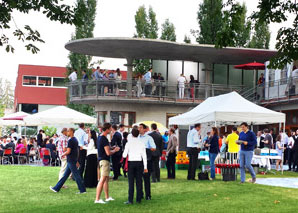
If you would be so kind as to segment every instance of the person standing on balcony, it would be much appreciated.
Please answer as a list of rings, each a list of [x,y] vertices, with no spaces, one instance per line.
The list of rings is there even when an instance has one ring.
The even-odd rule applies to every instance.
[[[98,66],[94,72],[93,71],[92,78],[94,80],[100,80],[100,67]]]
[[[145,82],[145,94],[146,96],[150,96],[152,93],[152,68],[150,68],[148,72],[145,74],[143,78],[144,78]]]
[[[177,78],[178,83],[179,95],[179,99],[184,99],[184,93],[185,87],[185,83],[187,83],[187,81],[184,75],[182,73],[178,79]]]
[[[75,69],[68,77],[69,81],[72,83],[74,83],[77,79],[77,72]],[[74,95],[78,95],[78,90],[79,92],[78,88],[79,89],[77,85],[72,85],[72,90],[71,94]]]
[[[142,79],[143,79],[142,75],[139,75],[138,78],[136,85],[136,91],[137,89],[136,95],[139,99],[140,98],[142,94],[143,91],[142,86]]]
[[[188,132],[187,139],[187,150],[189,158],[190,158],[189,163],[188,174],[187,179],[190,180],[195,180],[195,176],[197,165],[198,158],[199,148],[198,148],[200,140],[201,140],[200,135],[201,124],[195,124],[193,129],[192,129]]]
[[[119,91],[122,79],[122,76],[119,68],[117,68],[115,76],[116,82],[116,96],[120,95],[119,94]]]
[[[82,94],[85,95],[86,93],[86,89],[88,82],[88,76],[86,70],[83,70],[82,73],[83,74],[82,79]]]
[[[265,81],[264,74],[262,72],[258,80],[257,85],[257,89],[258,97],[261,101],[264,97],[265,83]]]

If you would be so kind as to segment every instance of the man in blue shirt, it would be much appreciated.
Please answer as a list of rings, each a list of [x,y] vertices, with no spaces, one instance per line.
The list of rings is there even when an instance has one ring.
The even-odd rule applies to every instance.
[[[87,150],[83,148],[84,146],[88,144],[88,136],[85,131],[84,128],[84,123],[80,123],[82,124],[79,124],[79,129],[75,131],[74,136],[77,139],[79,147],[79,157],[78,161],[80,165],[79,170],[79,174],[80,172],[81,177],[83,177],[84,169],[85,169],[85,165]]]
[[[240,165],[241,179],[241,183],[244,183],[245,181],[245,167],[248,169],[252,177],[252,180],[249,182],[255,183],[256,181],[256,175],[252,166],[251,167],[251,162],[252,160],[254,147],[256,146],[257,142],[256,136],[254,132],[250,131],[248,128],[248,124],[245,122],[244,121],[241,125],[242,131],[239,136],[239,140],[244,141],[241,145],[241,149],[239,153],[240,155]]]
[[[143,78],[145,81],[145,94],[146,96],[150,96],[152,92],[152,68],[150,68],[150,70],[145,74]]]
[[[198,145],[199,147],[200,137],[200,133],[201,125],[199,124],[195,124],[194,128],[189,131],[187,137],[187,150],[189,158],[190,158],[189,163],[188,174],[187,179],[190,180],[195,180],[195,176],[197,165],[198,156],[199,150]]]
[[[138,128],[140,134],[139,135],[139,140],[145,144],[147,159],[147,166],[148,172],[143,174],[143,177],[145,189],[145,196],[146,200],[151,200],[151,187],[150,178],[152,170],[152,151],[154,151],[156,150],[156,146],[153,139],[150,135],[146,134],[145,135],[147,127],[145,124],[141,123]]]

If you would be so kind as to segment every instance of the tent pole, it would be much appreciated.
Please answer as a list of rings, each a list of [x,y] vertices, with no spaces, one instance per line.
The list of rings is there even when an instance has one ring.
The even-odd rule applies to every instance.
[[[217,127],[217,123],[215,119],[215,127]]]

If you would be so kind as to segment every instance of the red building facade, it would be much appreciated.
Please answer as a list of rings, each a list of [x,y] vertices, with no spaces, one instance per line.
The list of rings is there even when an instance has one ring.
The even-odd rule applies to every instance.
[[[20,64],[18,70],[18,75],[16,83],[15,92],[15,98],[14,102],[16,111],[23,111],[29,113],[39,112],[57,105],[67,105],[67,88],[65,85],[65,80],[67,69],[64,67],[49,66],[31,65],[26,65]]]

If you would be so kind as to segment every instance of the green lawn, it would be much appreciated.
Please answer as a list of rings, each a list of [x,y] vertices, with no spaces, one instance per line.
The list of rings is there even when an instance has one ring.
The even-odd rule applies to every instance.
[[[49,167],[13,166],[0,166],[0,212],[98,212],[152,212],[156,213],[161,212],[297,212],[298,206],[298,190],[296,189],[273,187],[247,183],[240,185],[239,181],[235,182],[224,182],[220,180],[220,176],[218,176],[216,181],[186,181],[186,175],[187,171],[183,170],[177,171],[177,180],[166,180],[166,170],[162,169],[162,178],[161,182],[152,184],[152,200],[129,206],[123,204],[127,199],[128,184],[126,179],[122,178],[116,182],[110,182],[110,194],[116,200],[107,204],[94,204],[95,194],[95,189],[87,189],[87,194],[77,195],[77,187],[74,181],[67,181],[68,189],[63,189],[58,193],[54,193],[48,189],[50,185],[54,186],[57,180],[59,168]],[[298,177],[297,173],[285,172],[284,177]],[[281,177],[281,175],[263,175],[257,177]]]

